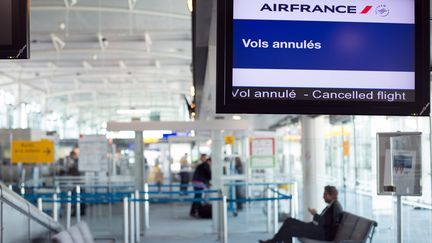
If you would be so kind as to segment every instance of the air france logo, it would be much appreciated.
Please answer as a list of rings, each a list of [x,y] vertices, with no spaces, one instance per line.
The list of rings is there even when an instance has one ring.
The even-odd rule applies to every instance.
[[[371,10],[373,6],[368,5],[367,7],[366,5],[360,13],[361,14],[365,14],[369,13],[370,9]]]
[[[383,17],[384,17],[388,16],[390,12],[389,8],[385,5],[378,5],[375,10],[375,13],[380,16]]]
[[[271,4],[265,3],[260,9],[261,12],[290,12],[313,13],[328,13],[351,14],[360,14],[364,15],[370,13],[373,8],[371,4],[358,9],[361,11],[357,11],[358,6],[348,5],[320,5],[298,4],[280,4],[282,3],[275,4]],[[384,17],[389,14],[389,9],[384,5],[380,5],[376,7],[375,12],[378,15]]]

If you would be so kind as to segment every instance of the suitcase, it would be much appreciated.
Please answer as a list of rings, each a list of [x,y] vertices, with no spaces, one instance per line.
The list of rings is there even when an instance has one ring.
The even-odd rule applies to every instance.
[[[206,203],[202,204],[202,205],[198,211],[198,215],[202,218],[208,218],[208,219],[212,218],[212,205],[207,203]]]

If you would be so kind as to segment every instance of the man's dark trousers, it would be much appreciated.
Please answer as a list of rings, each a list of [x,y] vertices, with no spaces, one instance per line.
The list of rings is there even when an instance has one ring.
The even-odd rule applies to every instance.
[[[193,201],[192,204],[190,212],[191,215],[198,213],[198,212],[201,207],[201,201]],[[202,193],[195,193],[194,195],[194,199],[201,199],[202,197]],[[198,187],[194,187],[194,191],[201,191],[205,188]]]
[[[325,232],[323,228],[313,224],[312,222],[308,223],[292,218],[287,218],[284,222],[282,226],[272,240],[275,243],[292,243],[292,237],[304,237],[312,239],[321,240],[325,240]]]

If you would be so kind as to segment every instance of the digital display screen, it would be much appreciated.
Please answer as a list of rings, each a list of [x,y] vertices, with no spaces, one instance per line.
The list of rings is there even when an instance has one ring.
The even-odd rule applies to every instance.
[[[429,82],[429,79],[421,81],[416,73],[419,69],[419,50],[416,29],[416,0],[369,0],[363,1],[349,0],[225,0],[224,30],[225,34],[224,94],[222,108],[216,110],[230,112],[229,106],[237,107],[238,113],[242,111],[241,106],[259,104],[264,106],[279,105],[283,109],[288,104],[295,104],[306,107],[322,103],[345,106],[346,111],[328,113],[349,113],[347,105],[353,103],[366,105],[371,103],[396,105],[403,103],[411,104],[419,101],[416,82]],[[320,114],[325,111],[318,108],[315,113]],[[264,109],[255,113],[267,113]],[[365,115],[369,112],[359,112]],[[286,113],[291,113],[288,108]],[[429,49],[423,51],[429,53]]]
[[[0,28],[1,32],[0,37],[0,45],[11,45],[12,43],[12,0],[1,0],[0,3]]]

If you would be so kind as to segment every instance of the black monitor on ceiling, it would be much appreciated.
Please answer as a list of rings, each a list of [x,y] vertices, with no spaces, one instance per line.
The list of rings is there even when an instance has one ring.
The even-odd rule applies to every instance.
[[[218,0],[217,81],[216,113],[311,114],[358,115],[401,115],[428,116],[430,112],[429,35],[429,1],[419,0],[393,0],[389,1],[375,0],[366,1],[346,0]]]
[[[1,0],[0,3],[0,59],[28,59],[30,55],[29,46],[29,0]]]

